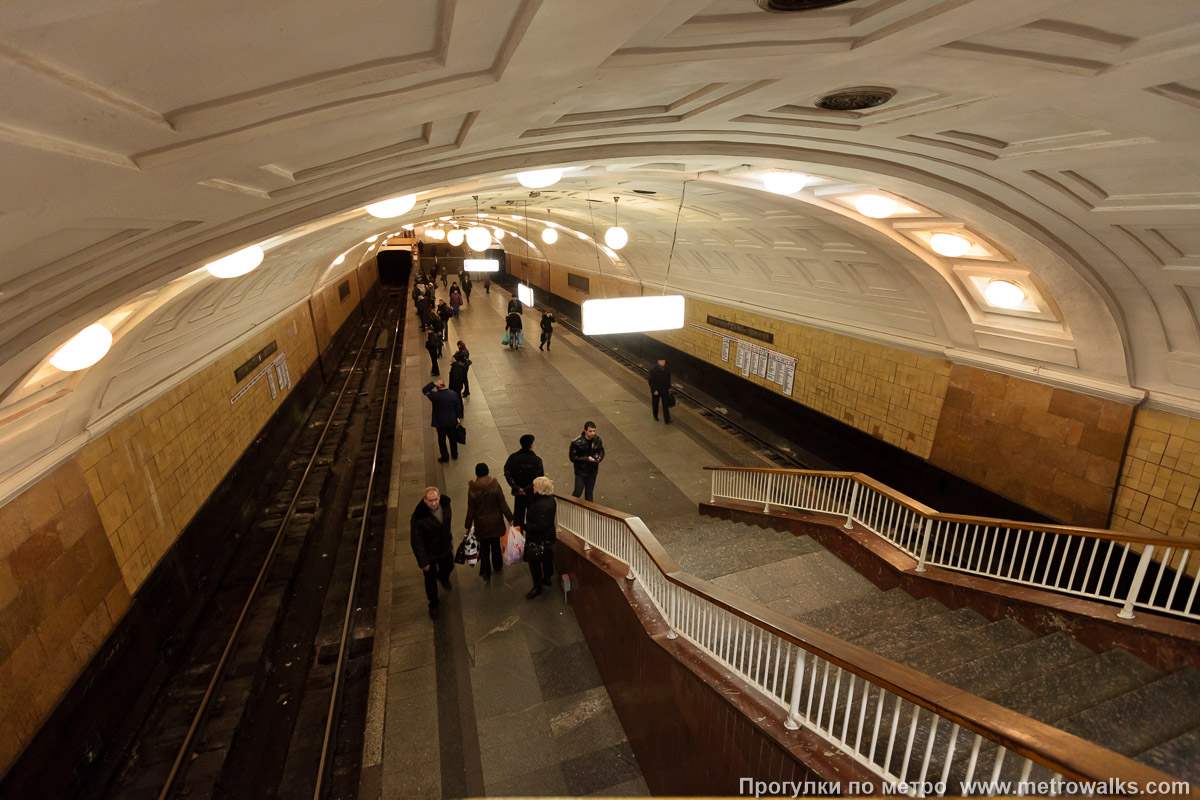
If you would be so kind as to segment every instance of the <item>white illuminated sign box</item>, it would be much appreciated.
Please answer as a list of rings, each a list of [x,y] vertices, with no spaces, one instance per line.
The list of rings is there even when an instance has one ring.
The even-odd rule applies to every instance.
[[[677,329],[684,327],[684,296],[670,296],[654,296],[587,300],[582,305],[584,335],[595,335]]]
[[[464,259],[464,269],[468,272],[499,272],[499,261],[496,259]]]
[[[532,307],[534,304],[534,294],[532,288],[524,284],[518,284],[518,297],[521,303],[528,307]]]

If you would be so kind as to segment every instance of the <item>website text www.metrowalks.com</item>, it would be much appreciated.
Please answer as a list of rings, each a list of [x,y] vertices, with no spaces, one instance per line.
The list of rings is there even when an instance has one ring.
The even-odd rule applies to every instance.
[[[1059,796],[1139,796],[1188,797],[1193,789],[1188,781],[1162,781],[1143,784],[1115,779],[1100,781],[1078,781],[1066,779],[1035,781],[982,781],[960,782],[949,785],[945,782],[926,782],[850,781],[844,786],[838,781],[762,781],[751,778],[740,778],[738,795],[756,797],[788,797],[792,798],[834,796],[899,796],[920,797],[952,795],[968,797]]]

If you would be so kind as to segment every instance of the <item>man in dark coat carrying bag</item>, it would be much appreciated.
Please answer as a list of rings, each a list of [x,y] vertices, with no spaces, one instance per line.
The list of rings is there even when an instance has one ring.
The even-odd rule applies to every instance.
[[[450,576],[453,566],[451,523],[452,510],[449,497],[441,495],[436,487],[426,487],[422,500],[417,505],[410,519],[410,537],[412,549],[418,564],[424,572],[424,586],[429,605],[429,614],[432,619],[437,619],[439,606],[437,585],[439,581],[447,591],[451,591]]]
[[[526,434],[519,439],[521,449],[508,456],[503,469],[505,479],[511,488],[514,496],[513,511],[513,524],[524,527],[526,511],[533,494],[533,479],[544,475],[543,461],[531,449],[536,438],[531,434]]]

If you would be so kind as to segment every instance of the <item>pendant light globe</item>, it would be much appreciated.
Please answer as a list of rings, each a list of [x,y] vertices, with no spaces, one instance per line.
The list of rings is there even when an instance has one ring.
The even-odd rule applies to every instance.
[[[492,237],[488,230],[480,226],[476,226],[469,229],[466,234],[466,241],[472,250],[479,252],[486,250],[491,245]]]
[[[541,237],[546,244],[554,244],[558,238],[558,232],[552,228],[548,227],[542,232]]]
[[[456,228],[447,234],[447,242],[452,246],[458,247],[462,245],[465,238],[465,233],[460,229]]]
[[[620,250],[628,243],[629,237],[627,232],[622,226],[614,226],[607,229],[604,236],[605,243],[614,250]]]

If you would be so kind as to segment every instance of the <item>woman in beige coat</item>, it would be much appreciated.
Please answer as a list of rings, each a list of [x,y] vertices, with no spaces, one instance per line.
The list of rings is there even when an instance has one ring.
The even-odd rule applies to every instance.
[[[499,572],[503,567],[500,539],[513,519],[513,515],[502,488],[497,480],[489,475],[489,467],[484,463],[478,463],[475,469],[476,479],[468,483],[468,498],[465,525],[468,532],[474,524],[475,533],[480,545],[480,576],[485,582],[489,582],[493,570]]]

